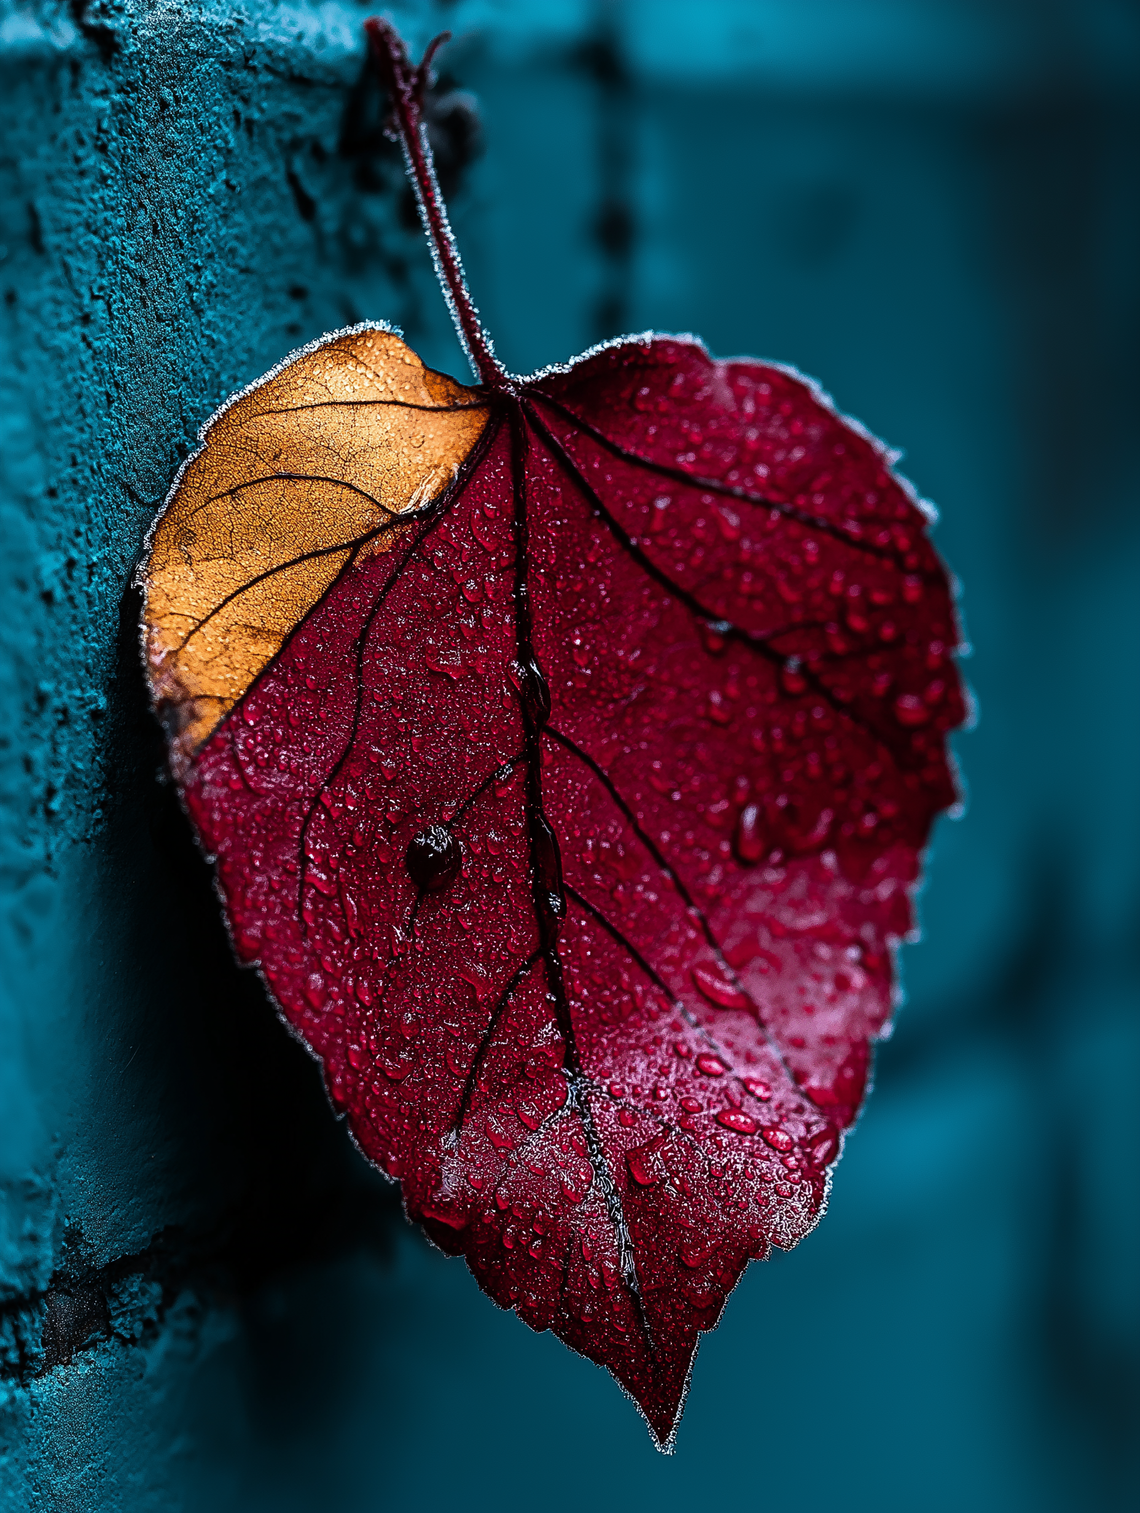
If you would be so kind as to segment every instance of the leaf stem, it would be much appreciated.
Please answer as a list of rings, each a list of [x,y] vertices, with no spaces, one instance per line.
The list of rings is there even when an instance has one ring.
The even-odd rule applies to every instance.
[[[391,23],[375,16],[364,23],[377,71],[391,98],[393,122],[403,148],[408,176],[416,195],[418,207],[439,280],[462,345],[477,377],[491,388],[502,391],[513,388],[512,380],[498,361],[470,297],[458,251],[435,174],[431,148],[422,119],[422,100],[429,78],[431,61],[438,47],[449,39],[450,32],[437,37],[428,47],[418,68],[412,65],[405,44]]]

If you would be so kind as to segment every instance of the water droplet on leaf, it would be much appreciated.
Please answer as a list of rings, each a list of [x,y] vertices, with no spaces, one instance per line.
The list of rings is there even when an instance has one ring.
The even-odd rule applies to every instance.
[[[462,858],[459,844],[450,831],[441,825],[432,825],[415,836],[409,845],[405,859],[408,872],[418,887],[429,892],[440,891],[453,883],[458,875]]]
[[[723,1076],[729,1069],[718,1056],[706,1052],[696,1056],[695,1065],[698,1070],[706,1076],[715,1077]]]
[[[725,978],[718,972],[705,967],[695,967],[692,972],[693,982],[707,1000],[721,1008],[742,1009],[749,1007],[748,995],[738,986]]]
[[[740,1110],[733,1108],[719,1110],[716,1115],[717,1122],[723,1126],[738,1133],[750,1135],[755,1133],[759,1127],[757,1121]]]

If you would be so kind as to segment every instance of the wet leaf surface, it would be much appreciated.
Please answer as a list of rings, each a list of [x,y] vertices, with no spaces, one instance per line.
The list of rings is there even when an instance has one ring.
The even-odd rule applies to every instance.
[[[919,507],[879,447],[794,373],[755,362],[715,362],[692,338],[631,337],[527,381],[504,374],[473,317],[430,180],[420,175],[426,218],[480,382],[470,388],[428,371],[393,332],[364,325],[306,350],[214,417],[157,525],[145,574],[147,666],[186,805],[216,869],[239,959],[258,966],[284,1017],[321,1060],[330,1093],[366,1154],[401,1185],[408,1212],[502,1304],[609,1369],[641,1406],[660,1445],[671,1444],[700,1331],[712,1327],[747,1261],[798,1241],[821,1215],[832,1165],[864,1095],[871,1047],[891,1014],[892,950],[912,926],[910,895],[933,816],[955,799],[944,738],[963,718],[951,593]],[[387,28],[372,28],[409,142],[421,83]]]

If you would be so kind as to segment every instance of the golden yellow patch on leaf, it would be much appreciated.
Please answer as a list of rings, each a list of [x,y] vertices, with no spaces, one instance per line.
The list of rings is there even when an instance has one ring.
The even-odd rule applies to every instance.
[[[140,582],[145,591],[144,636],[152,699],[170,730],[175,766],[191,758],[338,576],[370,554],[388,550],[409,525],[407,514],[426,505],[452,481],[486,425],[488,411],[477,392],[428,369],[397,335],[366,327],[351,331],[298,356],[223,408],[202,432],[203,446],[185,468],[155,528]]]

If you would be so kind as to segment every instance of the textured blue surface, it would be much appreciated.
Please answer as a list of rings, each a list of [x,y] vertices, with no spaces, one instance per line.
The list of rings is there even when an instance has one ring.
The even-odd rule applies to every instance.
[[[907,452],[904,469],[943,510],[937,542],[961,578],[981,722],[958,743],[971,794],[967,817],[938,829],[923,910],[925,942],[906,951],[907,1002],[820,1229],[796,1251],[748,1274],[701,1354],[676,1457],[663,1461],[609,1378],[487,1303],[464,1270],[415,1239],[330,1116],[314,1070],[230,960],[208,880],[160,770],[162,752],[141,698],[128,579],[147,526],[198,426],[220,400],[308,338],[364,316],[398,321],[429,362],[462,373],[441,300],[367,116],[357,6],[46,4],[0,6],[0,574],[0,1509],[198,1510],[578,1509],[585,1500],[685,1512],[711,1505],[871,1513],[1116,1510],[1134,1490],[1140,1255],[1137,1209],[1137,816],[1135,350],[1140,229],[1131,192],[1139,47],[1135,8],[1111,1],[673,0],[418,3],[392,12],[419,42],[444,24],[458,32],[446,66],[479,101],[488,152],[465,176],[454,209],[477,300],[508,365],[527,371],[622,329],[698,330],[716,353],[753,352],[817,374],[843,408]]]

